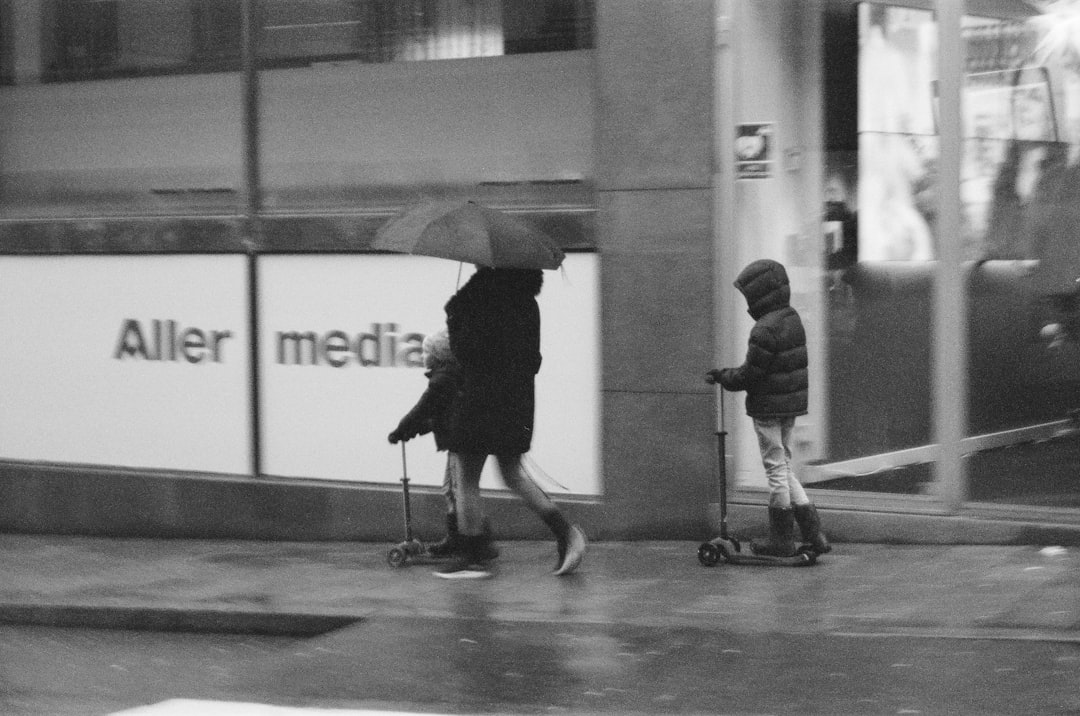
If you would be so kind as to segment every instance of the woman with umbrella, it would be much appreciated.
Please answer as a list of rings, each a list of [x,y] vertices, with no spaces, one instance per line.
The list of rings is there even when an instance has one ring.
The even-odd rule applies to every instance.
[[[507,215],[470,202],[459,204],[437,202],[423,204],[397,217],[379,231],[375,248],[443,257],[478,264],[478,270],[445,305],[450,348],[459,366],[459,384],[446,429],[445,447],[459,459],[453,480],[457,514],[458,546],[456,557],[435,575],[450,579],[490,577],[487,561],[491,552],[490,537],[486,531],[479,485],[482,470],[489,454],[496,458],[503,480],[553,532],[558,551],[555,575],[569,574],[580,565],[587,545],[583,530],[569,523],[554,502],[535,483],[522,466],[522,455],[530,450],[534,427],[535,377],[541,365],[539,308],[536,299],[543,284],[542,268],[559,268],[564,254],[550,238]]]
[[[485,533],[479,488],[480,476],[488,455],[495,456],[504,482],[544,521],[555,535],[558,555],[555,575],[569,574],[581,563],[587,541],[579,527],[570,524],[552,500],[538,487],[522,466],[522,455],[531,448],[535,402],[534,381],[541,364],[539,309],[536,300],[544,280],[540,269],[493,268],[481,267],[445,305],[451,350],[461,367],[461,384],[450,414],[448,448],[460,458],[456,489],[461,549],[457,558],[435,574],[445,578],[488,576],[483,555],[490,552],[489,537]]]

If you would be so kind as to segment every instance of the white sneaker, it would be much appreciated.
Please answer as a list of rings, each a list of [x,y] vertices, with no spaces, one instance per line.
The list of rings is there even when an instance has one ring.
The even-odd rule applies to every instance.
[[[572,525],[570,531],[567,541],[566,554],[562,563],[554,573],[557,576],[563,576],[571,573],[581,564],[587,547],[587,540],[582,530],[577,525]]]
[[[485,565],[464,559],[455,559],[450,564],[432,573],[436,576],[445,579],[452,579],[456,580],[467,579],[484,579],[491,578],[493,575],[490,569]]]

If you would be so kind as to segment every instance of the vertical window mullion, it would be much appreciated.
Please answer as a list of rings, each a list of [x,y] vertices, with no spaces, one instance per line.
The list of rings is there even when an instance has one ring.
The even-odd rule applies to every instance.
[[[934,371],[933,407],[935,440],[939,447],[935,478],[936,491],[950,511],[958,512],[967,495],[966,474],[961,445],[966,432],[968,415],[967,364],[967,311],[961,238],[960,167],[962,146],[961,87],[965,55],[961,32],[964,4],[955,0],[935,0],[938,34],[938,106],[939,126],[938,206],[936,231],[938,259],[934,283],[934,340],[933,349]]]
[[[242,112],[244,169],[243,176],[243,239],[248,258],[248,312],[250,377],[249,382],[251,429],[251,471],[257,478],[262,472],[262,447],[261,392],[259,362],[258,289],[258,253],[261,235],[260,227],[261,196],[259,110],[259,79],[257,62],[258,14],[255,0],[241,0],[242,20],[241,24],[243,84]]]

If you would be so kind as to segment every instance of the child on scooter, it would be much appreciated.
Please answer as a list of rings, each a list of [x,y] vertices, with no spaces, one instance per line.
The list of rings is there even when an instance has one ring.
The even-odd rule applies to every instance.
[[[734,284],[747,301],[749,313],[755,319],[744,363],[738,367],[710,370],[706,382],[719,384],[728,391],[747,391],[745,411],[752,418],[770,490],[768,510],[769,528],[768,538],[751,541],[751,550],[756,554],[781,557],[791,557],[798,551],[793,530],[797,521],[804,540],[820,554],[832,549],[821,529],[818,513],[792,470],[791,436],[796,417],[808,413],[808,361],[805,331],[798,312],[790,305],[790,285],[784,266],[776,261],[765,259],[752,262],[740,272]]]
[[[396,428],[388,436],[389,442],[393,444],[432,432],[437,450],[447,450],[443,443],[450,408],[457,390],[459,368],[450,349],[448,333],[444,329],[425,337],[422,343],[422,353],[428,385],[416,404],[401,420]],[[443,492],[446,502],[446,518],[447,534],[443,539],[428,546],[428,553],[434,557],[451,557],[457,547],[457,533],[456,504],[453,488],[454,471],[458,468],[456,454],[448,452],[443,487]]]

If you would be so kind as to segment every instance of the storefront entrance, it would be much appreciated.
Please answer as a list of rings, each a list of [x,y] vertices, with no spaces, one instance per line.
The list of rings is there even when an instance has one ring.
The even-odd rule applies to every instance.
[[[807,327],[811,359],[811,412],[797,422],[800,471],[819,505],[929,514],[977,514],[1055,522],[1080,521],[1080,133],[1080,3],[969,1],[962,10],[948,3],[771,0],[731,1],[721,13],[717,106],[719,151],[729,160],[717,178],[718,310],[725,322],[716,349],[726,366],[742,362],[751,321],[731,283],[740,268],[755,258],[775,258],[788,266],[793,300]],[[764,494],[765,480],[740,395],[727,403],[739,494],[748,499]]]

